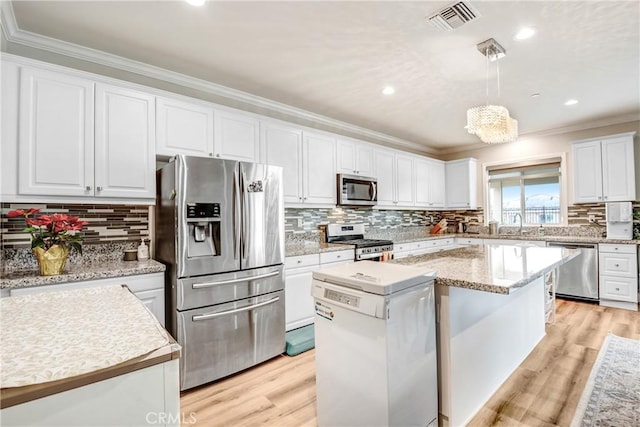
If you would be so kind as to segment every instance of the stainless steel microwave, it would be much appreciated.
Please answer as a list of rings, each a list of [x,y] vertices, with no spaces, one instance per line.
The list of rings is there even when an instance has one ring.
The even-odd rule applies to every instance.
[[[338,197],[337,204],[340,206],[373,206],[377,204],[377,179],[375,178],[357,175],[337,174],[337,191]]]

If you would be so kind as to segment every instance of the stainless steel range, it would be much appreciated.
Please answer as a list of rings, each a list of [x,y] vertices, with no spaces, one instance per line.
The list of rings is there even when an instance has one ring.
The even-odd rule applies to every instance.
[[[158,195],[156,222],[156,258],[167,264],[166,292],[167,306],[166,327],[182,347],[180,362],[180,389],[184,390],[233,374],[282,353],[285,346],[285,320],[283,267],[284,255],[284,216],[282,167],[179,155],[173,161],[158,171],[157,189]]]
[[[363,260],[384,261],[392,258],[393,252],[393,242],[389,240],[367,239],[364,238],[365,228],[365,224],[351,224],[347,225],[341,224],[328,224],[326,230],[326,239],[328,243],[346,244],[355,246],[355,261]]]

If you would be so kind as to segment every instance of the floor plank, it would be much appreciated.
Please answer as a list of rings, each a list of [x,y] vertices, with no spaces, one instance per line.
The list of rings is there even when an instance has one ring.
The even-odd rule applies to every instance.
[[[547,327],[547,334],[525,361],[517,369],[472,420],[469,426],[568,426],[599,350],[608,331],[627,338],[640,339],[640,313],[579,302],[558,300],[556,323]],[[258,366],[217,382],[184,392],[180,395],[184,426],[316,426],[315,389],[315,350],[294,357],[280,356]]]

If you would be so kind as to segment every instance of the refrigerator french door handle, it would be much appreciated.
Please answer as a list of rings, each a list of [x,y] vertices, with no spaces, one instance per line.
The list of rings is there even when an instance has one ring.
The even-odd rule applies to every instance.
[[[241,258],[243,264],[246,258],[246,237],[247,233],[246,228],[247,221],[246,214],[246,206],[248,202],[246,190],[245,185],[245,179],[244,174],[241,169],[240,175],[241,195],[242,199],[241,210],[241,225],[240,236]],[[242,268],[246,268],[243,265]]]
[[[222,312],[199,315],[192,316],[192,321],[200,321],[207,320],[227,315],[239,313],[253,310],[253,309],[261,307],[272,304],[280,300],[279,296],[270,300],[260,303],[236,309],[226,311]]]
[[[260,275],[240,278],[221,281],[202,283],[196,283],[192,284],[192,289],[198,289],[217,286],[244,282],[248,282],[257,280],[276,276],[280,274],[279,270],[272,272]]]
[[[232,217],[233,222],[232,226],[233,228],[233,246],[234,260],[238,258],[238,242],[240,238],[240,218],[239,218],[241,207],[241,201],[240,197],[241,191],[241,185],[239,175],[239,171],[237,168],[234,173],[233,194],[233,213]]]

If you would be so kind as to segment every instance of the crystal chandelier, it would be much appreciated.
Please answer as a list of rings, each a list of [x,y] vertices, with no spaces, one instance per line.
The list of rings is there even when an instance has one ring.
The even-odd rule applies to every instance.
[[[488,100],[489,96],[489,61],[496,61],[497,66],[498,98],[500,95],[499,72],[499,64],[498,59],[505,56],[506,50],[492,38],[477,45],[479,51],[485,55],[487,59],[487,69],[486,84],[487,104],[482,106],[473,107],[467,110],[467,131],[478,136],[484,143],[493,144],[511,142],[515,141],[518,136],[518,127],[517,120],[511,118],[508,111],[505,107],[498,105],[490,105]]]

